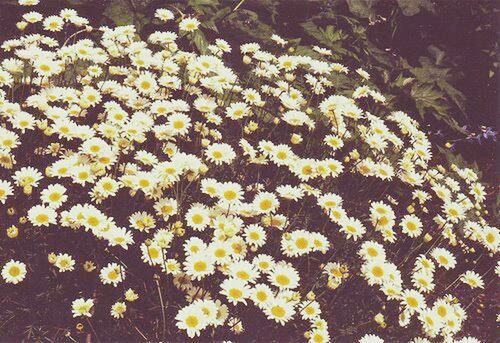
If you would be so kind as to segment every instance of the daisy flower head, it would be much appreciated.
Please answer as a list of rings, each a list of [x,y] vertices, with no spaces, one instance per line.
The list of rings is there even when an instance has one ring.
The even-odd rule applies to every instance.
[[[213,274],[215,270],[214,265],[214,258],[210,256],[207,252],[204,251],[187,256],[184,265],[184,269],[187,275],[191,276],[194,280],[200,280],[204,278],[209,275]]]
[[[223,143],[213,143],[206,148],[205,153],[206,158],[211,162],[217,165],[229,164],[236,158],[236,154],[233,149],[229,144]]]
[[[267,318],[273,320],[282,325],[284,325],[292,318],[295,313],[295,309],[293,304],[291,302],[287,302],[284,298],[278,297],[270,300],[268,304],[264,309]]]
[[[246,304],[246,300],[250,295],[250,288],[246,281],[240,279],[230,278],[224,280],[221,285],[221,289],[220,293],[226,296],[228,301],[234,305],[240,302]]]
[[[53,208],[40,205],[36,205],[31,208],[28,212],[28,218],[32,225],[37,226],[43,226],[47,227],[52,224],[53,225],[57,224],[57,212]]]
[[[125,279],[125,272],[124,267],[116,263],[109,263],[107,266],[102,268],[100,272],[100,279],[103,284],[110,284],[114,286],[115,287],[121,282]]]
[[[180,330],[185,330],[188,337],[193,338],[200,335],[201,331],[207,326],[207,322],[205,314],[202,309],[198,306],[194,305],[189,305],[181,309],[180,309],[175,318],[177,322],[176,321],[176,325]]]
[[[271,284],[281,289],[294,289],[298,286],[300,278],[298,273],[292,266],[285,264],[276,264],[272,269],[268,276],[268,279]]]
[[[351,238],[355,241],[362,237],[366,231],[366,229],[362,223],[361,222],[361,221],[355,218],[351,218],[345,217],[340,223],[341,227],[340,231],[344,232],[349,240]]]
[[[187,17],[183,19],[182,19],[180,23],[179,24],[179,28],[181,31],[192,32],[198,29],[200,23],[198,19],[191,17]]]
[[[446,269],[447,270],[455,268],[455,267],[457,263],[456,259],[452,253],[446,249],[444,248],[435,248],[431,251],[431,255],[434,259],[438,265]]]
[[[27,273],[26,266],[23,262],[20,262],[12,259],[6,263],[3,267],[1,271],[2,277],[6,283],[17,284],[21,282],[25,279]]]
[[[125,302],[117,302],[113,304],[110,311],[111,316],[115,318],[116,319],[123,318],[125,313],[127,309],[127,304],[126,306]]]
[[[9,196],[14,194],[11,182],[4,180],[0,180],[0,202],[4,205],[6,201]]]
[[[81,316],[88,317],[92,317],[92,316],[91,312],[90,312],[94,305],[94,300],[92,299],[88,299],[81,298],[74,300],[72,303],[72,309],[73,317],[77,317]]]

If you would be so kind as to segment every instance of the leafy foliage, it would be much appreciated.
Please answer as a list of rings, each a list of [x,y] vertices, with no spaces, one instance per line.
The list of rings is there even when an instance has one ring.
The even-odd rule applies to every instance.
[[[296,52],[313,56],[314,52],[305,46],[313,43],[332,49],[339,60],[350,61],[350,67],[356,68],[362,65],[374,72],[373,83],[390,85],[383,91],[398,100],[394,107],[404,105],[433,127],[447,126],[450,135],[466,134],[465,125],[471,126],[470,117],[471,110],[460,86],[466,72],[464,58],[449,55],[450,46],[430,44],[416,55],[407,55],[384,47],[387,33],[391,33],[392,40],[404,30],[405,23],[412,20],[424,27],[425,23],[448,15],[450,4],[434,3],[428,0],[400,0],[393,2],[373,0],[323,1],[314,0],[305,2],[291,1],[250,0],[238,2],[226,0],[184,0],[166,6],[185,15],[194,14],[202,23],[203,31],[189,37],[200,51],[204,51],[208,44],[206,40],[222,30],[232,38],[231,43],[254,41],[269,43],[272,34],[277,33],[295,43]],[[101,20],[113,22],[118,25],[132,24],[149,32],[160,25],[151,15],[154,7],[162,2],[151,0],[106,0]],[[492,31],[494,27],[487,12],[495,10],[492,4],[481,1],[467,5],[459,5],[461,10],[469,11],[478,18],[480,24],[475,31]],[[495,41],[491,39],[483,41],[483,53],[489,57],[486,66],[492,80],[496,79],[498,63]],[[436,34],[429,29],[411,37],[416,45],[431,41],[428,37]],[[71,5],[84,7],[95,4],[97,0],[67,0]],[[484,118],[487,125],[492,119]]]

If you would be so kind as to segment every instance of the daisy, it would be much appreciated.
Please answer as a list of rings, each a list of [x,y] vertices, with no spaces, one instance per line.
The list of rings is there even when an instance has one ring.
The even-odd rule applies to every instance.
[[[420,292],[427,293],[431,292],[434,289],[435,285],[433,282],[433,274],[429,272],[424,270],[420,270],[412,274],[412,282],[413,284]]]
[[[179,24],[179,30],[188,32],[192,32],[198,29],[200,23],[198,19],[192,17],[189,17],[182,19]]]
[[[175,318],[177,321],[176,326],[182,330],[186,330],[187,335],[191,338],[194,338],[195,336],[199,336],[201,332],[207,325],[206,317],[201,307],[193,305],[189,305],[179,310]]]
[[[425,308],[425,299],[422,294],[415,290],[406,290],[402,292],[401,297],[401,302],[410,313],[419,312],[423,309]]]
[[[250,110],[246,104],[242,102],[235,102],[226,108],[226,116],[231,119],[234,120],[238,120],[251,114]]]
[[[427,335],[431,337],[435,337],[440,330],[442,326],[442,318],[438,316],[436,312],[432,309],[427,308],[420,312],[419,316],[419,320],[420,320],[425,331]]]
[[[200,280],[204,278],[209,275],[213,274],[215,270],[214,267],[214,259],[209,256],[206,252],[200,252],[187,256],[184,263],[184,269],[187,275],[191,276],[194,280]]]
[[[142,232],[150,232],[148,231],[156,226],[156,221],[152,215],[146,212],[135,212],[129,217],[129,221],[132,227]]]
[[[268,276],[268,279],[271,284],[281,289],[294,289],[298,286],[300,278],[298,272],[294,268],[289,265],[283,264],[276,264],[272,269]]]
[[[225,241],[215,241],[211,243],[210,244],[208,248],[209,253],[214,259],[217,264],[223,264],[227,263],[230,259],[231,253],[231,248],[229,243]]]
[[[46,189],[41,192],[41,198],[42,202],[46,204],[50,207],[56,209],[60,207],[67,199],[69,197],[65,194],[66,188],[59,184],[51,184]]]
[[[282,236],[282,249],[286,255],[291,256],[297,256],[306,254],[313,250],[313,246],[309,232],[304,230],[296,230],[287,235],[288,239],[285,238],[285,235]]]
[[[419,236],[422,232],[422,223],[419,218],[414,215],[405,215],[402,219],[400,226],[401,226],[402,230],[402,232],[406,234],[411,237],[415,237]]]
[[[300,312],[304,320],[313,320],[317,318],[318,318],[321,313],[320,304],[316,301],[303,301],[300,306]]]
[[[229,274],[231,277],[245,281],[245,282],[254,283],[256,278],[258,278],[260,273],[253,264],[247,261],[236,261],[231,263],[229,267]]]
[[[174,15],[170,10],[162,8],[160,8],[155,11],[155,17],[163,21],[168,21],[174,19]]]
[[[272,298],[264,309],[264,311],[268,319],[271,319],[282,325],[283,325],[291,319],[295,313],[295,309],[291,302],[287,302],[285,299],[279,297],[279,298]]]
[[[163,264],[164,259],[164,255],[161,247],[157,244],[153,242],[152,244],[147,245],[143,243],[142,245],[141,243],[141,249],[142,255],[141,257],[144,262],[150,265],[154,265]]]
[[[64,23],[63,19],[61,17],[55,16],[50,16],[44,19],[43,23],[44,29],[53,32],[61,31],[63,27]]]
[[[472,288],[484,288],[484,282],[481,276],[477,273],[473,271],[469,270],[467,271],[461,275],[460,280],[464,283],[468,285]]]
[[[266,241],[266,233],[264,229],[260,226],[256,224],[250,224],[252,225],[248,225],[244,231],[244,233],[247,243],[256,247],[260,247],[264,245]]]
[[[136,301],[139,297],[139,296],[134,290],[129,288],[125,292],[125,297],[126,301],[132,302]]]
[[[185,218],[188,226],[198,231],[202,231],[209,225],[210,219],[209,214],[209,210],[204,205],[198,204],[193,204],[190,209],[186,213]]]
[[[94,303],[93,299],[89,299],[85,300],[84,298],[80,298],[75,300],[72,302],[72,309],[73,317],[85,316],[86,317],[91,317],[92,315],[90,311],[94,305]]]
[[[102,268],[100,272],[100,279],[103,284],[110,284],[114,286],[115,287],[121,282],[125,279],[125,272],[122,266],[116,263],[109,263],[107,266]]]
[[[54,264],[59,270],[61,272],[73,271],[74,269],[75,261],[69,254],[63,253],[59,253],[61,254],[56,255],[56,260]]]
[[[364,264],[362,268],[363,275],[364,275],[370,285],[381,284],[389,277],[388,269],[386,263],[382,260],[372,260]]]
[[[264,254],[260,254],[255,257],[252,262],[261,272],[269,273],[274,267],[275,263],[272,256]]]
[[[267,192],[259,192],[255,197],[252,203],[255,209],[260,213],[272,213],[276,211],[279,207],[279,202],[277,198],[273,193]]]
[[[434,248],[431,252],[431,256],[435,259],[438,265],[446,269],[446,270],[453,269],[456,265],[456,260],[452,253],[447,250],[443,248]]]
[[[484,227],[480,234],[481,236],[481,241],[485,247],[492,251],[495,252],[497,251],[500,243],[500,234],[498,229],[494,227],[493,227],[488,226]]]
[[[220,293],[226,296],[229,302],[235,305],[240,302],[244,303],[246,306],[246,300],[250,295],[250,289],[246,281],[239,279],[230,278],[223,281],[221,285],[221,289]]]
[[[458,221],[464,218],[465,218],[464,210],[462,206],[460,204],[452,202],[448,202],[443,205],[443,210],[448,220],[452,222],[453,223],[458,223]]]
[[[229,164],[235,159],[236,155],[232,147],[225,143],[213,143],[207,147],[205,151],[205,155],[209,161],[214,163],[217,165],[225,164]]]
[[[181,271],[181,265],[177,260],[173,259],[167,259],[161,266],[163,271],[168,274],[176,275],[180,273]]]
[[[27,273],[26,266],[24,263],[11,259],[4,265],[2,269],[1,274],[5,282],[8,283],[17,284],[21,282],[25,279]]]
[[[13,191],[12,184],[8,181],[4,180],[0,180],[0,202],[3,204],[5,204],[7,197],[14,194]]]
[[[344,219],[340,221],[341,228],[340,231],[344,232],[347,236],[348,239],[352,238],[355,241],[362,237],[363,235],[366,231],[366,229],[359,219],[351,218],[344,218]]]
[[[284,199],[296,201],[300,199],[304,196],[304,191],[299,187],[297,187],[289,185],[281,185],[276,188],[276,191],[280,197],[284,198]]]
[[[38,186],[38,182],[43,178],[41,173],[36,169],[32,167],[22,167],[22,168],[15,172],[13,178],[18,186],[24,187],[27,186],[36,187]]]
[[[367,241],[362,244],[360,251],[358,253],[363,259],[367,261],[374,260],[385,260],[386,254],[383,245],[373,241]]]
[[[36,205],[31,208],[28,212],[28,218],[32,225],[37,226],[48,226],[52,224],[57,224],[57,212],[52,208],[41,205]]]
[[[327,212],[329,213],[332,209],[336,208],[342,205],[342,199],[339,195],[332,193],[325,193],[316,199],[319,206]]]
[[[240,184],[232,182],[226,182],[219,186],[217,193],[221,201],[225,204],[233,204],[237,203],[241,200],[243,196],[243,192]]]
[[[127,309],[127,305],[123,302],[117,302],[112,305],[110,313],[111,313],[111,316],[117,319],[122,318],[124,317],[124,313],[125,313]]]
[[[199,253],[205,251],[206,251],[207,247],[204,241],[198,237],[194,236],[186,240],[183,245],[184,250],[188,256],[189,255]]]
[[[250,293],[250,298],[254,303],[257,306],[262,309],[266,307],[268,302],[274,297],[273,291],[271,289],[268,285],[259,283],[260,284],[256,284],[251,290]]]
[[[324,343],[329,342],[331,341],[330,336],[327,330],[326,329],[318,328],[314,328],[310,333],[310,337],[308,341],[310,343]]]

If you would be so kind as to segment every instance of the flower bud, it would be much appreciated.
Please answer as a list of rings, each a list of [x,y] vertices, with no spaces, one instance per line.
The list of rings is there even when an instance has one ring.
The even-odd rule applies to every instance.
[[[96,268],[93,262],[91,261],[86,261],[83,266],[83,267],[86,272],[91,272],[96,269]]]
[[[23,193],[26,195],[31,195],[33,190],[33,189],[31,185],[25,185],[23,188]]]
[[[374,316],[374,321],[378,324],[380,325],[384,323],[385,321],[384,317],[382,313],[378,313],[378,314]]]
[[[57,257],[55,253],[52,252],[48,254],[48,262],[51,264],[55,264],[57,260]]]
[[[17,227],[13,225],[8,228],[7,229],[7,236],[12,239],[17,238],[18,236],[19,231]]]
[[[24,21],[19,21],[21,22],[16,23],[16,27],[20,30],[22,31],[27,27],[28,23]]]
[[[303,139],[301,135],[297,134],[293,133],[290,140],[292,144],[297,145],[295,144],[300,144],[303,140]]]
[[[424,236],[424,242],[429,242],[434,238],[428,233],[426,233]]]
[[[295,75],[292,73],[286,73],[285,75],[285,79],[290,82],[293,82],[295,79]]]
[[[204,139],[201,140],[201,143],[202,147],[206,147],[210,144],[210,140],[204,138]]]

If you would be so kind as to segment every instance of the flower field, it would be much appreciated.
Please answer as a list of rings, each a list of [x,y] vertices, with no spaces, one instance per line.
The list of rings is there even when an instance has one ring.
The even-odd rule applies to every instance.
[[[386,96],[369,81],[374,77],[361,64],[353,68],[334,57],[331,49],[315,44],[306,54],[292,47],[289,41],[274,33],[271,46],[250,41],[234,46],[224,39],[224,31],[200,50],[200,19],[168,6],[156,8],[154,18],[167,28],[141,35],[133,25],[94,26],[70,7],[53,14],[31,9],[39,0],[18,0],[23,15],[18,20],[18,35],[0,43],[0,341],[97,342],[101,341],[236,342],[494,342],[498,304],[496,286],[500,268],[497,258],[500,236],[495,217],[484,203],[491,191],[471,167],[447,162],[430,140],[427,131],[411,113],[390,108]],[[352,92],[340,91],[339,84],[348,81],[356,85]]]

